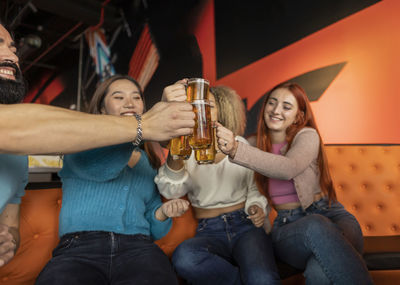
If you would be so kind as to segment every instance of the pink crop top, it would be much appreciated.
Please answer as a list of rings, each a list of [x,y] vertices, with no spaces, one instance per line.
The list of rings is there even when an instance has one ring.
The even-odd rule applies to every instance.
[[[268,188],[269,190],[269,194],[273,203],[277,205],[282,204],[294,202],[299,202],[296,190],[294,184],[293,179],[289,180],[284,180],[269,178]],[[272,144],[272,153],[277,154],[281,156],[280,149],[286,145],[286,142],[278,144]]]

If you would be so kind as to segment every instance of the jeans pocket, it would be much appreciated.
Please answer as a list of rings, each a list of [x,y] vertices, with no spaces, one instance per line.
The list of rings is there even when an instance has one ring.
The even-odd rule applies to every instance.
[[[205,230],[207,226],[207,222],[206,219],[201,219],[200,221],[199,219],[197,230],[197,232],[201,232]]]
[[[53,251],[52,256],[53,254],[53,257],[62,253],[63,251],[68,249],[72,247],[75,242],[76,238],[72,236],[68,236],[70,237],[62,238],[59,243]]]
[[[139,234],[135,234],[131,236],[134,240],[138,240],[147,241],[153,242],[153,240],[149,235]]]

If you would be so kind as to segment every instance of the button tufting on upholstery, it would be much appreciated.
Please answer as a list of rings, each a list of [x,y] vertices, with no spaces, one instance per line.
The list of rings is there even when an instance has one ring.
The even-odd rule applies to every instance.
[[[2,279],[2,281],[6,281],[10,278],[8,276],[4,276]]]
[[[395,224],[392,224],[391,226],[391,230],[395,232],[398,232],[399,230],[399,226]]]
[[[39,234],[34,234],[33,239],[38,239],[39,238]]]
[[[365,227],[367,231],[371,231],[372,230],[372,226],[368,224],[365,226]]]
[[[383,204],[377,204],[376,208],[381,211],[381,210],[385,209],[384,208]]]
[[[356,172],[357,168],[358,167],[354,164],[349,164],[349,168],[350,172]]]
[[[393,185],[392,184],[388,184],[385,186],[385,190],[390,191],[394,190],[393,189]]]
[[[60,199],[57,200],[57,205],[59,205],[60,206],[62,202],[62,200]]]
[[[359,209],[359,206],[357,204],[353,204],[355,205],[352,205],[352,209],[355,211]]]
[[[375,171],[379,171],[381,168],[381,166],[377,164],[375,164],[372,166]]]

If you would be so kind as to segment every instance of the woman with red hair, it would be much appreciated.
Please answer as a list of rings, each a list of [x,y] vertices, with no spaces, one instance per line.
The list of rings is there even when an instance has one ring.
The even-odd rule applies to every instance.
[[[273,225],[272,238],[278,259],[296,268],[303,270],[307,284],[374,284],[362,259],[363,239],[361,229],[356,219],[337,201],[334,187],[330,176],[321,138],[305,91],[296,83],[283,83],[273,88],[267,95],[261,110],[258,122],[257,139],[257,148],[236,141],[232,132],[220,125],[217,130],[218,142],[221,151],[228,155],[233,162],[256,171],[255,178],[260,191],[264,193],[278,213]]]

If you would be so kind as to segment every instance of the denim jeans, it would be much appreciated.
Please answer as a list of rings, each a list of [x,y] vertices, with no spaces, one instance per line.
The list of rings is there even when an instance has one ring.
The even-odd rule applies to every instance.
[[[356,284],[365,285],[373,283],[362,257],[363,241],[362,233],[359,224],[353,215],[346,211],[340,203],[336,202],[332,202],[329,208],[327,199],[323,198],[313,204],[304,211],[301,207],[293,210],[282,210],[278,211],[278,215],[274,222],[272,233],[272,239],[276,254],[279,259],[296,268],[304,270],[304,274],[307,284],[341,284],[345,285]]]
[[[172,261],[177,273],[191,284],[225,284],[229,285],[240,284],[280,284],[280,278],[277,270],[273,253],[272,243],[269,237],[262,228],[256,228],[248,218],[243,210],[238,210],[233,212],[227,213],[214,218],[200,219],[195,237],[185,241],[178,246],[173,255]]]
[[[155,245],[149,236],[139,234],[133,235],[128,235],[118,234],[111,232],[103,232],[93,231],[91,232],[81,232],[64,235],[53,252],[53,257],[45,267],[36,281],[36,284],[52,284],[63,285],[80,284],[84,285],[119,284],[178,284],[176,277],[168,258],[156,244]]]

